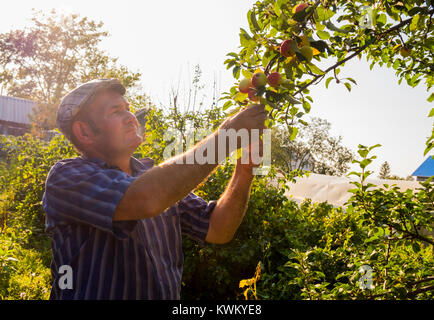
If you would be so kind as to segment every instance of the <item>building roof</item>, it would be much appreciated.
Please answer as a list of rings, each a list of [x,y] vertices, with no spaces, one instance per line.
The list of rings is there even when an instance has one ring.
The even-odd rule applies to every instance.
[[[31,124],[29,116],[32,112],[32,108],[38,104],[33,101],[25,99],[5,96],[0,96],[0,120],[18,123],[23,124]]]
[[[425,177],[429,177],[434,176],[434,158],[433,160],[432,156],[429,156],[416,170],[412,175],[413,176]]]

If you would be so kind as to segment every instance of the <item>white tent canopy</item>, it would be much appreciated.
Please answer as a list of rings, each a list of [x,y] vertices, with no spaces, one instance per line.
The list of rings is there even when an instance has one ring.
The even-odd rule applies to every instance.
[[[347,191],[357,187],[349,182],[354,181],[360,182],[361,181],[354,178],[330,176],[326,175],[310,173],[308,177],[296,177],[296,183],[288,183],[290,188],[285,195],[299,203],[308,198],[312,199],[313,202],[327,202],[336,207],[342,206],[353,194]],[[371,183],[377,186],[376,188],[381,188],[384,184],[388,184],[390,188],[394,183],[402,191],[409,189],[415,190],[422,187],[419,182],[414,181],[394,180],[367,178],[364,184]],[[276,181],[274,181],[273,185],[277,185]],[[374,190],[374,187],[367,190]]]

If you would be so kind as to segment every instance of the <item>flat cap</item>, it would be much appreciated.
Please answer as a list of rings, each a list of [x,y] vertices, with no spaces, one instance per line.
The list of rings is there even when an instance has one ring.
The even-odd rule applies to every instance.
[[[97,79],[85,83],[66,94],[61,101],[57,111],[56,122],[57,126],[64,135],[70,140],[71,134],[70,130],[72,121],[82,107],[87,105],[96,95],[99,92],[103,90],[112,90],[118,92],[123,96],[127,90],[125,88],[118,79]]]

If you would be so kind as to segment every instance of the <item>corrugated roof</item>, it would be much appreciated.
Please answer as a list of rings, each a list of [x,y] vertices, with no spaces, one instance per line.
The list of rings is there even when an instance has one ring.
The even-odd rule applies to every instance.
[[[413,176],[425,177],[429,177],[434,176],[434,159],[432,159],[432,156],[429,156],[419,167],[412,175]]]
[[[17,123],[26,124],[30,124],[29,116],[32,112],[32,107],[38,104],[33,101],[20,98],[11,97],[5,96],[0,96],[0,120],[8,121]]]

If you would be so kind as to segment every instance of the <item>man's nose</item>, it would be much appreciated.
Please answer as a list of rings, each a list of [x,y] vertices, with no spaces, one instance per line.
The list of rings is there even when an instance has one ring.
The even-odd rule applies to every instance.
[[[125,118],[125,124],[135,123],[138,127],[138,121],[134,114],[129,111],[128,111]]]

